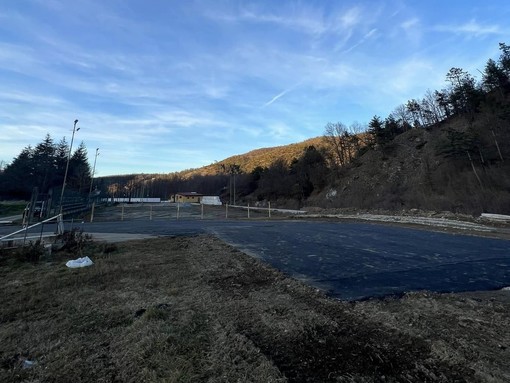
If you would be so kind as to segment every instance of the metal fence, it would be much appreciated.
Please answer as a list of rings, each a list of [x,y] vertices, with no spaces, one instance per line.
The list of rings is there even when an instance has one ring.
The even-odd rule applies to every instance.
[[[32,225],[23,225],[23,228],[15,231],[7,235],[0,237],[0,245],[3,247],[15,247],[24,246],[28,243],[38,241],[42,243],[45,241],[49,241],[53,239],[64,232],[64,226],[62,213]],[[44,231],[49,225],[53,226],[55,230],[49,233]]]
[[[193,203],[163,203],[156,204],[148,204],[144,203],[128,204],[120,204],[92,209],[87,214],[86,219],[90,221],[112,221],[135,220],[176,219],[265,219],[275,217],[287,216],[290,214],[301,214],[305,211],[280,209],[268,207],[258,207],[235,205],[208,205]]]

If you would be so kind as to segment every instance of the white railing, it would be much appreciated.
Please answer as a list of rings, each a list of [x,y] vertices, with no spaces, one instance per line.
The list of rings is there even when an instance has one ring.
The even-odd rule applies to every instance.
[[[62,217],[62,213],[32,225],[23,228],[7,235],[0,237],[0,242],[11,241],[16,242],[14,241],[19,241],[23,240],[23,245],[25,245],[26,240],[39,237],[39,240],[43,238],[43,233],[42,229],[39,235],[31,237],[28,237],[28,231],[36,227],[52,221],[57,221],[57,233],[49,235],[51,237],[64,233],[64,225]],[[18,237],[12,238],[14,235],[24,232],[24,237]],[[49,237],[46,234],[44,237]]]

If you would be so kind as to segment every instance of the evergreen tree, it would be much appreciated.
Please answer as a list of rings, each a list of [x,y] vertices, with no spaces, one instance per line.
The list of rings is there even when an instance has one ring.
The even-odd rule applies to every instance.
[[[33,185],[34,172],[33,163],[33,149],[29,146],[24,148],[18,156],[14,159],[12,163],[6,166],[0,178],[0,189],[4,198],[15,199],[21,199],[28,200],[30,197]]]
[[[384,128],[383,122],[379,116],[374,116],[371,120],[368,125],[369,129],[368,130],[369,134],[372,136],[374,144],[382,147],[389,142],[390,138],[387,133],[388,133]]]
[[[73,154],[71,158],[68,176],[68,184],[71,189],[75,189],[81,194],[86,192],[91,180],[91,169],[87,157],[87,151],[85,146],[83,142],[81,142],[77,150]]]
[[[43,193],[47,193],[52,185],[53,187],[57,173],[55,151],[55,147],[52,139],[48,133],[44,140],[36,146],[33,152],[32,160],[34,169],[34,185],[39,187],[39,192]]]
[[[507,75],[508,76],[510,76],[510,46],[504,43],[499,43],[499,48],[501,52],[499,60],[499,63],[502,69]]]
[[[501,88],[505,81],[506,77],[503,69],[493,60],[489,59],[485,67],[484,73],[483,84],[488,91],[491,91],[497,88],[501,89]]]
[[[454,68],[456,67],[450,69],[450,70],[446,76],[446,81],[450,82],[451,86],[449,97],[449,101],[455,113],[461,114],[468,113],[472,114],[475,113],[480,103],[483,96],[481,90],[477,88],[475,80],[471,75],[460,68]]]
[[[48,133],[43,140],[33,148],[29,146],[23,149],[19,155],[0,173],[0,197],[10,199],[29,199],[34,187],[38,187],[40,193],[47,194],[53,189],[61,189],[69,151],[69,147],[64,139],[56,145]],[[87,158],[86,146],[82,143],[73,155],[70,162],[68,180],[68,186],[75,189],[81,193],[86,193],[90,184],[91,173]]]

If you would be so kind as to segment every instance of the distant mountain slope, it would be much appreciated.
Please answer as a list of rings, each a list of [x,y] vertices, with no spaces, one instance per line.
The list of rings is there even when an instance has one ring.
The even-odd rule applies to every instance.
[[[301,142],[287,145],[266,148],[256,149],[246,153],[229,157],[216,163],[199,168],[186,170],[178,173],[182,177],[213,175],[218,174],[222,172],[222,164],[226,167],[230,165],[239,165],[241,173],[249,173],[259,166],[263,168],[270,166],[275,161],[280,159],[289,164],[295,159],[300,157],[308,146],[314,146],[318,149],[325,146],[324,137],[315,137]]]
[[[431,127],[411,130],[398,136],[384,148],[376,148],[368,151],[343,171],[342,175],[320,193],[311,197],[307,204],[311,206],[335,207],[342,208],[351,207],[370,210],[393,210],[420,209],[430,211],[448,211],[473,214],[484,212],[510,214],[510,140],[509,117],[504,115],[494,124],[487,123],[495,116],[487,113],[480,113],[473,119],[469,117],[456,117]],[[455,142],[454,137],[473,137],[471,152],[464,148],[465,143]]]
[[[339,167],[335,167],[316,156],[303,156],[309,145],[319,149],[327,147],[325,137],[312,138],[302,142],[283,146],[257,149],[244,154],[236,155],[205,167],[169,174],[120,176],[102,180],[100,188],[107,191],[112,183],[117,183],[117,193],[166,197],[178,191],[198,191],[206,194],[221,195],[224,201],[230,201],[232,193],[242,203],[272,201],[280,207],[311,207],[398,211],[414,209],[439,212],[446,211],[471,214],[490,213],[510,214],[510,91],[508,95],[490,94],[476,112],[449,116],[440,122],[422,127],[409,129],[385,141],[377,141],[376,133],[369,133],[372,138],[351,162]],[[238,165],[240,175],[234,178],[236,187],[232,189],[232,177],[227,173],[230,165]],[[294,159],[300,160],[291,167],[270,167],[278,159],[290,165]],[[270,168],[263,172],[252,172],[256,167]]]

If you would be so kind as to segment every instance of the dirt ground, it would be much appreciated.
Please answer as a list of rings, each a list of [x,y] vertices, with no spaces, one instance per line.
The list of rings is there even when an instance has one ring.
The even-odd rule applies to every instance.
[[[87,247],[79,254],[56,254],[37,263],[22,263],[5,254],[0,257],[0,283],[2,294],[0,313],[0,382],[138,382],[143,381],[196,382],[510,382],[510,291],[499,291],[452,294],[411,293],[399,299],[344,302],[330,299],[317,290],[288,277],[211,236],[191,237],[173,237],[125,242],[116,245]],[[82,255],[90,255],[95,265],[81,269],[68,269],[64,262]]]

